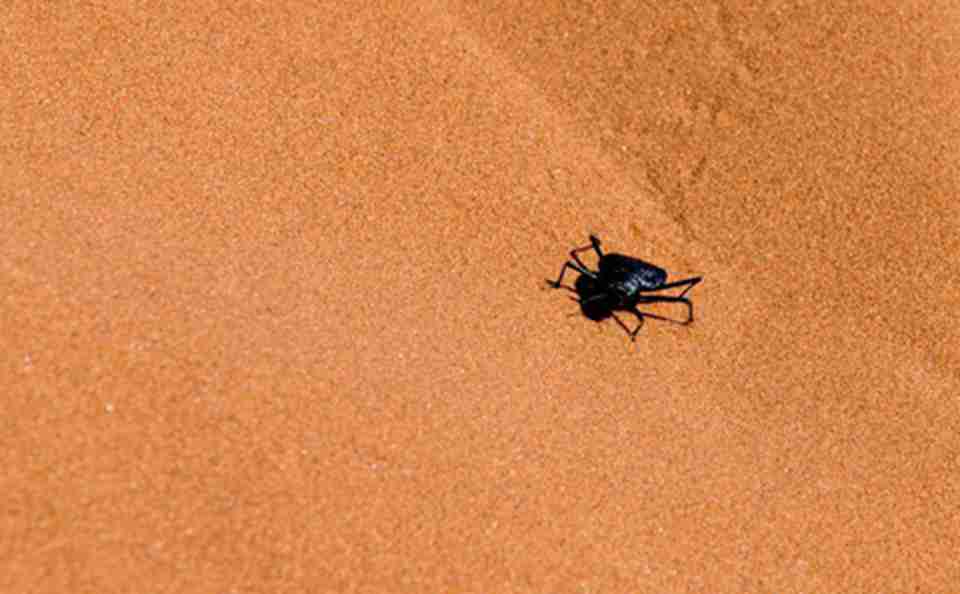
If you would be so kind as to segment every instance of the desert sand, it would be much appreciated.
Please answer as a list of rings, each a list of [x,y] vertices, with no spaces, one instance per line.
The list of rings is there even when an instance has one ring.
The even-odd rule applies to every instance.
[[[0,591],[13,592],[956,592],[960,581],[960,206],[960,12],[946,3],[881,1],[856,3],[722,2],[703,5],[526,3],[173,3],[58,6],[18,3],[4,9],[0,73],[2,176],[0,207],[0,383],[3,387]],[[698,318],[688,327],[649,319],[634,343],[613,321],[591,322],[568,295],[545,284],[592,232],[607,248],[658,264],[675,279],[703,275],[691,294]]]

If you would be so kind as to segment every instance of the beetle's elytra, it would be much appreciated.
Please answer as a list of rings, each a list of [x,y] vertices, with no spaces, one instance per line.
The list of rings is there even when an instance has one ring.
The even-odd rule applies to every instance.
[[[612,316],[634,341],[646,317],[686,324],[693,322],[693,305],[685,294],[701,281],[701,276],[668,283],[666,270],[639,259],[615,253],[604,254],[600,247],[601,241],[595,236],[590,234],[590,244],[570,251],[570,260],[564,264],[556,281],[547,281],[552,288],[564,288],[577,294],[584,315],[598,321]],[[684,303],[687,308],[687,319],[682,322],[654,314],[640,311],[637,305],[658,302]],[[598,254],[598,270],[592,271],[580,259],[578,253],[592,249]],[[616,315],[615,311],[626,311],[634,314],[638,319],[638,326],[631,331]],[[580,273],[573,287],[562,284],[564,274],[569,267]],[[668,289],[685,287],[678,296],[654,294]]]

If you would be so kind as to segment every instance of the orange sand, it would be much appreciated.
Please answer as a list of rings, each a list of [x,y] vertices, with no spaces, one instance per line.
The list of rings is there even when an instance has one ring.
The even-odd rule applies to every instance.
[[[960,585],[960,320],[960,118],[960,15],[955,7],[885,1],[836,8],[732,2],[699,10],[654,4],[622,11],[602,7],[417,2],[367,9],[368,3],[193,3],[43,8],[23,2],[5,10],[0,70],[2,199],[0,203],[0,385],[7,385],[2,430],[0,592],[949,592]],[[543,285],[592,231],[606,246],[706,280],[692,292],[699,320],[690,328],[649,321],[634,345],[614,323],[591,323],[566,296]]]

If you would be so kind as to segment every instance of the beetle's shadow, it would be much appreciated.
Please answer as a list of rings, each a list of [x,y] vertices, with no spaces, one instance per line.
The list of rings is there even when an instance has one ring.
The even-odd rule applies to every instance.
[[[634,338],[644,322],[644,318],[651,318],[684,326],[687,322],[652,313],[641,311],[635,308],[626,310],[617,307],[617,299],[604,288],[593,278],[585,274],[580,274],[576,280],[573,287],[563,284],[558,286],[574,294],[570,299],[579,303],[582,315],[595,322],[601,322],[611,318],[629,335]],[[624,311],[632,314],[638,318],[638,327],[631,330],[620,317],[616,315],[616,311]],[[549,286],[554,286],[553,281],[547,280]]]

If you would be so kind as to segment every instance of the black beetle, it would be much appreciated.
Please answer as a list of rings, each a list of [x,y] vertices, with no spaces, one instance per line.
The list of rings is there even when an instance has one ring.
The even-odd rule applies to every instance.
[[[667,283],[667,272],[663,269],[639,259],[615,253],[604,254],[600,247],[600,239],[590,234],[590,245],[576,248],[570,251],[571,260],[564,264],[556,281],[546,280],[552,288],[565,288],[577,294],[583,314],[596,322],[611,317],[635,340],[646,316],[687,325],[693,321],[693,305],[685,294],[703,279],[698,277]],[[688,311],[687,320],[682,322],[654,314],[642,312],[636,308],[639,303],[677,302],[686,304]],[[594,249],[599,257],[597,271],[591,271],[580,259],[577,253]],[[636,315],[639,321],[637,327],[631,331],[616,315],[614,311],[628,311]],[[581,274],[573,287],[561,284],[567,268],[572,268]],[[647,294],[677,287],[686,287],[679,296],[651,295]]]

